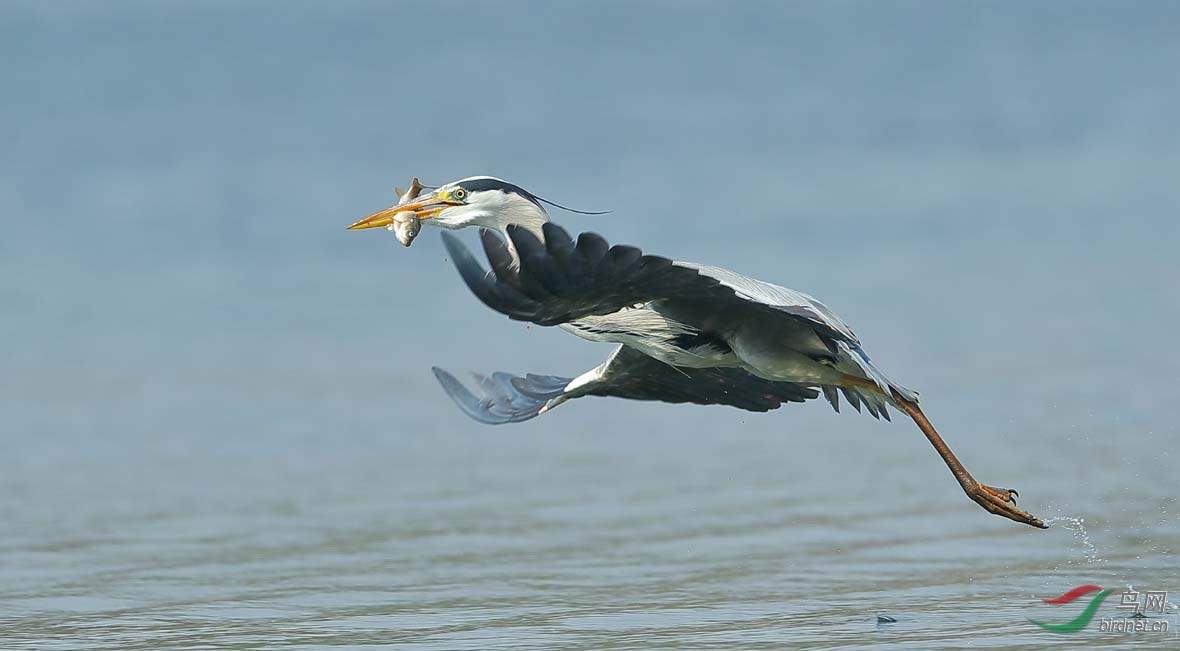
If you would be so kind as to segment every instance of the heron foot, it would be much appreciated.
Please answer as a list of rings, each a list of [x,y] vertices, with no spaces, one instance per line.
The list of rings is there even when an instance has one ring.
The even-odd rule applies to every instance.
[[[1043,521],[1033,516],[1028,512],[1016,507],[1016,498],[1018,494],[1016,490],[995,488],[976,482],[972,485],[965,486],[964,490],[968,497],[989,512],[1022,523],[1042,529],[1047,528]]]

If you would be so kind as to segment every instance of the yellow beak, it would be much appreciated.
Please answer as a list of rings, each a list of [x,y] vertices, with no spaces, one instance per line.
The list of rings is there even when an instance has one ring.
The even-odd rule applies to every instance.
[[[394,222],[394,215],[405,212],[412,212],[421,220],[430,219],[448,207],[461,204],[461,202],[453,201],[447,197],[432,193],[428,195],[419,197],[407,203],[392,206],[368,216],[348,226],[346,230],[358,230],[384,227]]]

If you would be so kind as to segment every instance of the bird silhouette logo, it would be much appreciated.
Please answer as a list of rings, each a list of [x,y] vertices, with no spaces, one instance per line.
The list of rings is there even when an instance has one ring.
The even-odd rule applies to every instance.
[[[1097,591],[1098,592],[1080,614],[1072,620],[1062,624],[1048,624],[1025,617],[1032,623],[1046,630],[1057,633],[1075,633],[1089,624],[1102,602],[1114,589],[1104,589],[1096,585],[1083,585],[1072,589],[1059,597],[1051,599],[1041,599],[1046,603],[1056,605],[1071,603],[1084,595]]]

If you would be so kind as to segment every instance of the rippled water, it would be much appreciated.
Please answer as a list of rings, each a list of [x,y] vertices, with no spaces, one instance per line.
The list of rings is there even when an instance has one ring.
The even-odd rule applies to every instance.
[[[1179,15],[1172,4],[998,6],[866,4],[700,6],[583,4],[94,5],[53,3],[0,7],[0,65],[5,123],[0,158],[0,368],[0,647],[47,649],[274,648],[884,648],[1177,646],[1180,585],[1177,473],[1177,268]],[[428,366],[573,374],[600,362],[610,349],[497,318],[466,294],[430,230],[406,251],[385,233],[345,233],[344,225],[386,203],[411,174],[435,183],[479,172],[499,174],[564,204],[616,211],[605,217],[562,215],[559,221],[677,257],[724,265],[817,294],[840,311],[889,374],[921,391],[929,416],[980,480],[1021,490],[1021,505],[1054,524],[1041,532],[988,515],[967,501],[912,423],[884,423],[810,403],[767,414],[587,398],[521,425],[491,429],[464,419],[435,385]],[[1169,633],[1043,632],[1025,619],[1065,623],[1084,607],[1041,603],[1083,583],[1119,589],[1097,612],[1113,618],[1121,589],[1170,590]]]

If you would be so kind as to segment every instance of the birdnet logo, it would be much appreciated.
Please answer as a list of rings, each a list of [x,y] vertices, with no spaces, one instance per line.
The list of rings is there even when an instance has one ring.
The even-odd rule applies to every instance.
[[[1132,611],[1128,616],[1117,618],[1100,617],[1099,632],[1169,632],[1169,621],[1162,619],[1150,619],[1147,613],[1153,612],[1163,615],[1167,603],[1167,591],[1146,591],[1142,603],[1138,591],[1127,589],[1122,592],[1120,602],[1115,609],[1125,611]],[[1092,620],[1103,601],[1117,589],[1104,589],[1096,585],[1083,585],[1072,589],[1060,596],[1052,599],[1041,599],[1045,603],[1055,605],[1069,604],[1090,593],[1096,592],[1082,612],[1070,621],[1060,624],[1045,623],[1026,617],[1032,624],[1055,633],[1074,633],[1086,627]]]

